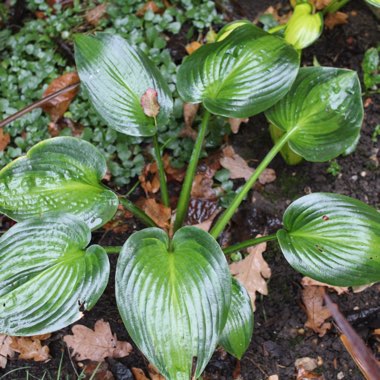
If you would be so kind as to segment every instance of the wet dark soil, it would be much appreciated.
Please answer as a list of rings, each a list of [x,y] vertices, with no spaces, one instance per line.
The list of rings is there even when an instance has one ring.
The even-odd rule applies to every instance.
[[[288,265],[274,242],[270,243],[265,257],[273,271],[269,284],[269,295],[256,299],[255,330],[251,344],[241,363],[241,378],[245,380],[266,380],[271,375],[277,374],[281,380],[295,379],[295,359],[305,357],[319,358],[319,372],[327,380],[339,379],[358,380],[364,379],[341,343],[335,327],[322,337],[303,328],[306,318],[301,301],[301,276]],[[286,166],[279,156],[270,164],[277,174],[277,179],[274,183],[255,189],[236,215],[230,227],[232,243],[260,233],[272,232],[280,225],[282,213],[292,200],[310,192],[323,191],[349,195],[375,206],[380,207],[380,179],[378,143],[372,140],[374,129],[380,122],[380,95],[367,95],[364,99],[366,113],[361,138],[355,153],[337,159],[340,169],[333,175],[328,173],[329,163],[305,163],[292,167]],[[303,64],[310,66],[315,58],[323,66],[345,67],[356,70],[362,75],[361,63],[365,49],[378,45],[380,35],[376,19],[361,1],[353,1],[343,10],[349,14],[349,23],[326,31],[317,43],[303,52]],[[379,356],[379,350],[371,333],[373,329],[380,328],[380,285],[376,285],[358,294],[351,293],[332,297],[371,349]],[[70,359],[68,351],[61,338],[71,332],[69,327],[54,334],[48,342],[52,357],[50,362],[42,364],[20,361],[10,361],[6,371],[0,371],[0,379],[26,379],[26,370],[21,367],[29,367],[28,372],[38,378],[57,379],[57,369],[62,358],[62,379],[75,379],[82,369]],[[231,138],[236,151],[253,165],[261,159],[272,145],[264,117],[258,116],[251,119],[248,125],[243,125],[238,135]],[[110,283],[101,299],[91,312],[79,322],[93,328],[95,321],[102,318],[110,323],[112,329],[120,340],[129,340],[117,310],[114,294],[113,272]],[[205,379],[233,380],[237,378],[238,364],[234,358],[217,350],[206,370]],[[229,19],[246,17],[253,20],[274,1],[235,1],[217,3]],[[121,380],[133,379],[129,369],[136,366],[146,370],[147,361],[136,348],[127,358],[110,361],[109,366],[115,378]],[[121,245],[127,238],[127,234],[114,235],[110,232],[99,231],[93,239],[104,245]],[[132,230],[141,227],[136,221],[130,220]],[[112,267],[116,265],[116,256],[110,255]],[[184,46],[186,40],[181,44],[176,40],[173,45]],[[15,371],[1,378],[1,375],[11,370]],[[96,379],[105,378],[103,372]]]

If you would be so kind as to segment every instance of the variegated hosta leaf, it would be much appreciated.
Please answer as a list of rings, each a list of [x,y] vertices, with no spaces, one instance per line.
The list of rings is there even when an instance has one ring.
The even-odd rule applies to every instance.
[[[219,342],[224,349],[232,355],[239,359],[241,359],[249,345],[252,337],[254,325],[254,317],[252,307],[251,299],[247,291],[239,281],[234,278],[232,278],[231,306],[229,312],[226,324]]]
[[[134,48],[120,36],[104,33],[98,33],[94,36],[79,35],[75,36],[75,59],[81,83],[87,91],[91,102],[95,109],[108,126],[124,134],[135,136],[151,136],[157,134],[157,129],[154,118],[146,115],[141,104],[141,97],[150,89],[157,92],[160,110],[157,117],[157,125],[163,125],[168,122],[173,107],[171,93],[167,84],[159,71],[151,60],[138,48]]]
[[[287,95],[265,113],[269,121],[277,127],[290,134],[288,142],[292,150],[309,161],[320,162],[332,159],[343,153],[357,141],[363,118],[363,110],[360,83],[356,72],[350,70],[324,67],[311,67],[309,68],[301,68],[295,82]]]
[[[178,72],[177,79],[177,88],[182,99],[188,103],[203,103],[206,109],[215,114],[235,118],[245,118],[259,113],[269,108],[284,96],[289,90],[297,74],[299,67],[299,56],[295,49],[279,37],[271,35],[251,24],[243,22],[243,24],[235,28],[221,41],[205,45],[185,59]]]
[[[73,137],[59,137],[39,142],[25,156],[17,159],[9,164],[0,171],[0,211],[18,222],[32,217],[39,216],[47,212],[64,212],[77,215],[81,219],[85,221],[91,229],[98,227],[110,220],[115,213],[118,205],[118,199],[115,194],[100,183],[106,172],[106,164],[104,156],[90,143]]]
[[[327,193],[315,193],[303,197],[291,204],[285,212],[283,220],[284,228],[277,232],[277,237],[283,253],[292,267],[307,276],[319,281],[336,286],[357,286],[380,281],[380,213],[364,203],[346,196]]]
[[[194,227],[183,227],[176,232],[171,242],[166,234],[160,229],[150,228],[134,233],[124,245],[118,261],[116,275],[116,296],[118,307],[127,330],[138,347],[157,368],[167,380],[189,380],[191,376],[198,378],[209,360],[217,344],[226,322],[231,299],[231,278],[225,256],[216,241],[207,233]]]
[[[40,218],[31,219],[18,223],[6,232],[0,239],[0,333],[11,335],[36,335],[55,331],[65,327],[81,318],[83,314],[81,310],[88,310],[92,308],[100,297],[107,285],[110,269],[107,255],[102,247],[95,245],[86,248],[90,241],[91,235],[89,228],[85,223],[70,215],[53,213]]]

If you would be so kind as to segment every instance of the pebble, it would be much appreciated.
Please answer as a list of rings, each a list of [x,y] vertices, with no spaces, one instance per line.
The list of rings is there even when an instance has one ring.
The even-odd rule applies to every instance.
[[[337,375],[337,379],[340,380],[344,378],[345,376],[343,372],[339,372]]]

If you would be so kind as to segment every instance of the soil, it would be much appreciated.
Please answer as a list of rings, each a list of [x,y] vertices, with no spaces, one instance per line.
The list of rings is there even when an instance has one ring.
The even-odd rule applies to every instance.
[[[304,357],[320,358],[319,372],[327,380],[339,379],[358,380],[364,379],[342,344],[334,327],[323,338],[304,328],[306,318],[301,301],[301,276],[288,265],[275,243],[270,243],[265,257],[272,270],[268,296],[258,297],[256,304],[255,329],[250,347],[240,362],[221,351],[216,352],[206,370],[204,379],[233,380],[240,371],[243,380],[266,380],[271,375],[277,374],[281,380],[296,378],[294,364],[296,359]],[[291,201],[307,193],[321,191],[345,194],[379,207],[380,181],[378,162],[378,144],[371,139],[376,125],[380,124],[380,95],[364,96],[366,114],[361,137],[356,152],[346,157],[336,159],[341,168],[337,176],[327,173],[328,163],[305,163],[292,167],[286,166],[279,156],[270,164],[277,174],[277,181],[264,187],[256,187],[234,218],[229,231],[229,237],[232,243],[266,232],[271,233],[281,225],[281,215]],[[326,30],[316,44],[303,52],[303,65],[311,65],[315,57],[322,66],[344,67],[356,70],[362,75],[361,64],[365,50],[378,44],[380,35],[376,19],[362,1],[353,1],[343,10],[349,14],[349,22],[332,30]],[[370,348],[379,355],[379,348],[370,332],[375,328],[380,328],[380,285],[375,285],[362,292],[331,296]],[[52,357],[50,361],[44,364],[14,360],[0,374],[0,379],[26,379],[26,370],[20,368],[28,366],[29,373],[37,378],[56,379],[58,367],[62,358],[61,379],[76,379],[76,374],[82,370],[70,357],[61,337],[71,332],[69,327],[54,334],[48,341]],[[239,133],[230,139],[236,151],[253,165],[261,159],[272,145],[264,116],[252,117],[248,124],[243,125]],[[130,341],[117,310],[114,294],[113,272],[110,283],[101,299],[91,312],[86,313],[80,323],[93,327],[96,320],[103,319],[109,322],[118,339]],[[254,19],[274,1],[251,1],[245,0],[218,4],[229,19],[244,18]],[[109,367],[116,379],[121,380],[133,379],[130,369],[135,366],[147,370],[147,361],[135,346],[133,353],[126,358],[108,361]],[[101,230],[95,234],[93,241],[105,245],[122,245],[129,234],[114,234]],[[178,54],[176,47],[185,45],[184,34],[173,39],[173,51]],[[129,221],[132,230],[142,228],[134,219]],[[113,269],[116,265],[117,255],[109,255]],[[13,370],[11,374],[1,378],[1,375]],[[283,1],[285,12],[288,1]],[[94,378],[104,379],[104,374]]]

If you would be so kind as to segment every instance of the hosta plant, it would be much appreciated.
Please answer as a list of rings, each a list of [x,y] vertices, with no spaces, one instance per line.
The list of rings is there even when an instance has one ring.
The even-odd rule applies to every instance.
[[[276,240],[289,263],[298,271],[320,281],[339,286],[362,285],[380,280],[380,214],[366,204],[342,195],[315,193],[296,200],[284,213],[283,226],[276,234],[246,241],[222,250],[217,239],[262,172],[283,147],[309,161],[318,162],[329,160],[347,151],[358,141],[363,115],[360,84],[356,72],[327,67],[299,68],[299,53],[281,37],[269,34],[245,21],[223,28],[215,42],[203,46],[184,60],[177,77],[177,91],[185,102],[202,104],[203,117],[178,202],[171,234],[161,229],[139,208],[101,183],[106,170],[104,157],[90,144],[71,137],[59,137],[41,142],[31,149],[25,157],[16,160],[0,171],[0,211],[19,222],[0,238],[0,333],[15,335],[34,335],[58,330],[76,321],[96,303],[106,286],[110,269],[105,247],[89,244],[92,230],[100,227],[114,216],[120,202],[146,224],[147,228],[132,234],[120,250],[116,271],[116,298],[120,314],[133,341],[167,380],[187,380],[200,377],[217,345],[240,359],[249,345],[253,329],[253,312],[247,291],[229,272],[226,254],[269,240]],[[168,88],[159,71],[147,56],[118,36],[100,33],[93,36],[77,35],[75,42],[75,57],[82,88],[87,92],[95,109],[110,127],[125,134],[152,139],[160,176],[162,202],[168,206],[169,199],[163,163],[157,137],[158,126],[170,122],[172,102]],[[193,180],[210,121],[214,115],[237,118],[249,117],[264,111],[269,122],[278,132],[277,141],[225,211],[219,217],[209,233],[184,224]]]

